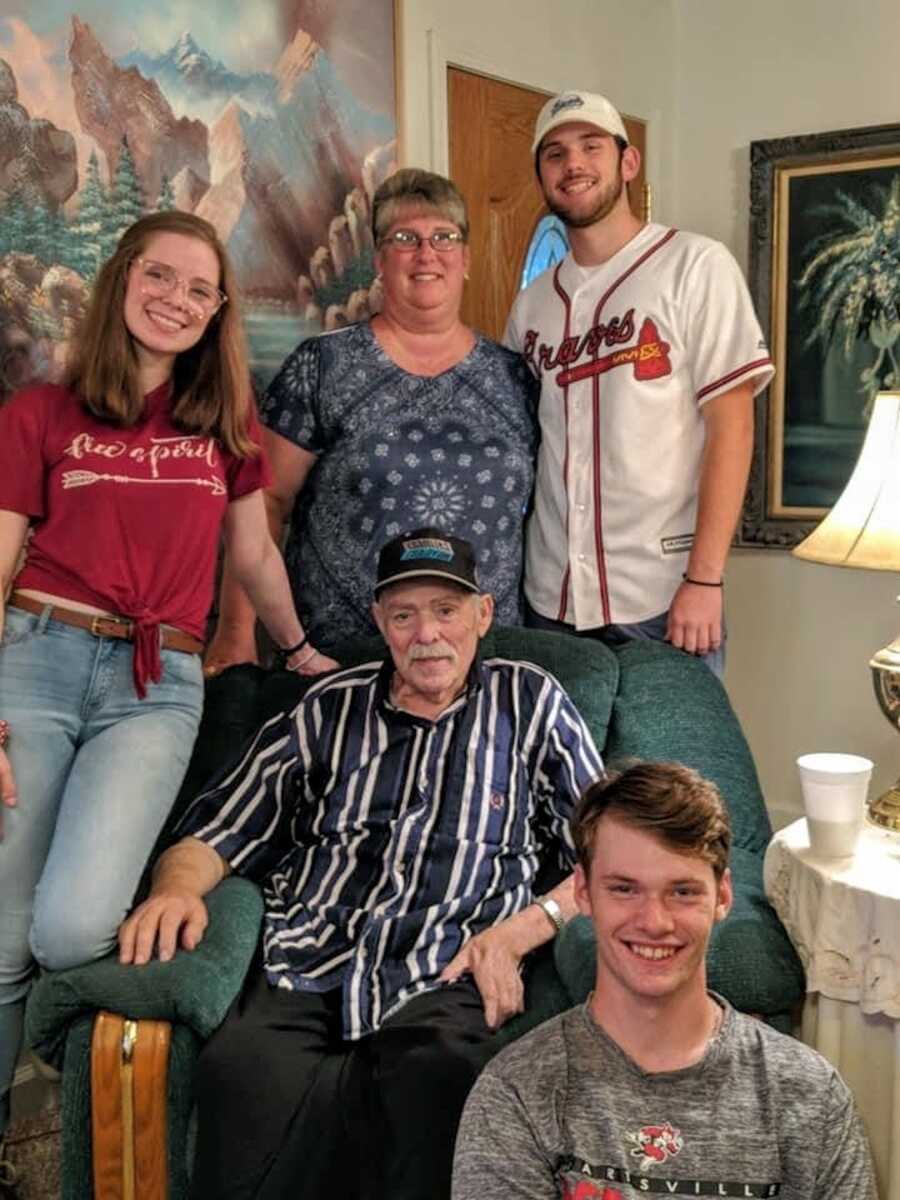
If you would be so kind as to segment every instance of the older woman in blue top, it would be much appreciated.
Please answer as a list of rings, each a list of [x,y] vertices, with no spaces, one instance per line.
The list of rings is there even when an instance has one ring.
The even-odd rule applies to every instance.
[[[432,524],[471,541],[476,547],[480,585],[494,595],[499,623],[520,623],[523,516],[531,498],[537,438],[534,383],[519,357],[463,324],[459,310],[469,260],[467,207],[450,180],[422,170],[404,169],[385,180],[373,197],[373,229],[384,298],[382,311],[370,321],[306,340],[286,360],[261,405],[266,447],[275,479],[268,496],[270,522],[277,537],[286,519],[291,518],[285,556],[299,614],[313,644],[329,654],[346,638],[376,631],[369,607],[379,547],[406,529]],[[226,571],[218,632],[206,660],[210,672],[255,658],[252,609]]]

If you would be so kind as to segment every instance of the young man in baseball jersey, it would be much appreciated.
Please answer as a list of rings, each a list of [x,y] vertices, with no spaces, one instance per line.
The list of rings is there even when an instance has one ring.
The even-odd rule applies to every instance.
[[[871,1154],[851,1094],[832,1066],[813,1050],[736,1010],[706,988],[705,955],[712,927],[728,913],[732,896],[727,867],[730,839],[727,811],[715,786],[681,764],[641,763],[588,788],[572,822],[576,853],[575,895],[580,910],[593,920],[597,949],[596,987],[586,1003],[551,1019],[506,1049],[485,1068],[469,1096],[457,1136],[452,1200],[637,1200],[638,1196],[775,1197],[785,1200],[876,1200]]]
[[[629,207],[626,184],[637,175],[641,159],[616,108],[601,95],[568,91],[547,102],[537,119],[533,144],[538,178],[547,206],[566,224],[571,250],[563,261],[534,281],[515,301],[504,339],[522,353],[541,382],[541,439],[534,510],[527,532],[525,590],[534,624],[594,635],[615,643],[629,637],[664,638],[687,652],[702,655],[719,674],[723,666],[723,570],[745,490],[753,442],[753,397],[773,376],[771,360],[738,266],[725,246],[710,239],[637,219]]]

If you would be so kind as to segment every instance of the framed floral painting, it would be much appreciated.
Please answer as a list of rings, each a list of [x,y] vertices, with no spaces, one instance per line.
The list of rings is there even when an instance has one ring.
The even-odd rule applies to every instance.
[[[757,398],[756,446],[738,544],[788,548],[800,541],[836,501],[854,466],[876,391],[900,387],[900,124],[755,142],[751,144],[750,282],[760,319],[768,334],[777,372],[767,391]]]

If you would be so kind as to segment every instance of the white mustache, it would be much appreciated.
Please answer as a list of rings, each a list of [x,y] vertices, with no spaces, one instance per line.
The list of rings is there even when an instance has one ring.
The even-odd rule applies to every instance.
[[[449,658],[455,662],[457,655],[453,648],[448,643],[438,643],[430,645],[419,645],[412,647],[408,655],[409,662],[419,660],[437,658]]]

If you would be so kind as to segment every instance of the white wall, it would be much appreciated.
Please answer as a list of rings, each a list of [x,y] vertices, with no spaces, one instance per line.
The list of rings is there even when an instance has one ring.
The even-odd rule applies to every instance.
[[[900,7],[895,0],[868,0],[856,6],[839,0],[604,0],[400,0],[404,162],[444,169],[446,163],[444,63],[449,60],[499,77],[554,91],[577,85],[606,93],[624,110],[650,120],[648,166],[655,193],[654,216],[723,239],[745,265],[747,244],[748,150],[750,140],[900,120],[900,73],[895,62],[900,41]],[[751,744],[771,809],[800,809],[793,760],[812,749],[847,749],[876,759],[875,787],[883,789],[900,773],[900,741],[876,708],[867,665],[869,655],[900,631],[900,609],[893,602],[900,579],[869,571],[841,571],[802,563],[774,550],[733,554],[728,575],[729,648],[728,687]]]
[[[749,144],[751,140],[900,121],[900,74],[896,62],[900,39],[900,8],[895,0],[869,0],[854,6],[843,0],[754,0],[673,0],[678,32],[675,223],[724,239],[745,265],[748,239]],[[900,740],[877,709],[867,665],[869,655],[900,632],[900,610],[894,602],[900,583],[896,574],[832,569],[797,561],[781,551],[744,551],[733,554],[728,574],[729,648],[728,687],[755,754],[770,807],[800,808],[793,761],[798,754],[813,749],[841,749],[865,754],[877,761],[873,788],[883,790],[900,774]]]

